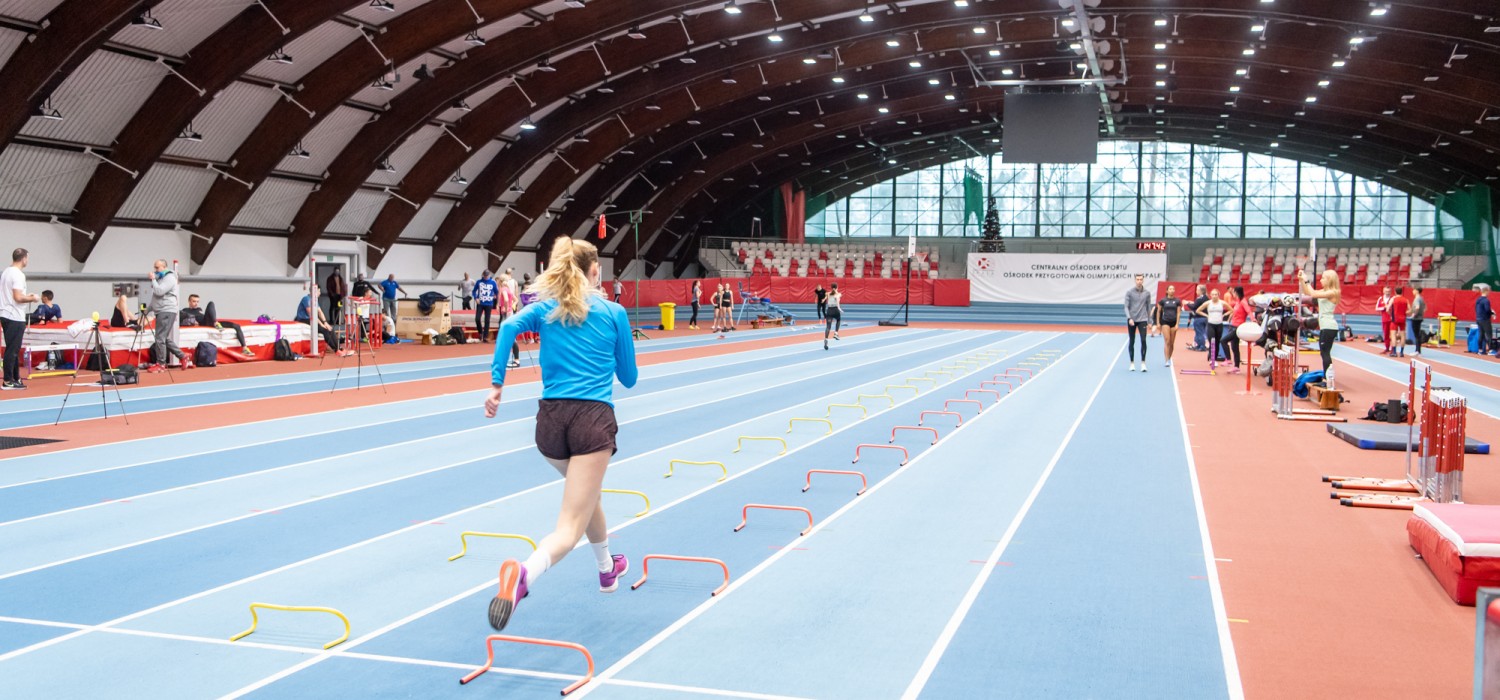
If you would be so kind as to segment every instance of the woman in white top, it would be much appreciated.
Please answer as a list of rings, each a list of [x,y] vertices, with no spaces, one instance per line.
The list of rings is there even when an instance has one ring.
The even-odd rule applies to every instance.
[[[0,317],[0,324],[3,328],[4,347],[4,380],[0,387],[6,390],[26,389],[25,385],[20,381],[20,369],[21,347],[28,324],[26,311],[22,305],[35,302],[39,299],[38,295],[26,292],[26,278],[23,270],[29,263],[29,254],[25,248],[16,248],[13,252],[13,262],[0,273]]]
[[[1337,338],[1338,332],[1338,325],[1334,315],[1335,309],[1341,299],[1341,293],[1337,270],[1325,270],[1320,279],[1321,289],[1314,290],[1308,283],[1308,277],[1305,271],[1298,270],[1299,286],[1302,294],[1314,298],[1317,303],[1319,328],[1319,350],[1326,382],[1331,389],[1332,383],[1329,374],[1331,367],[1331,349]]]
[[[832,287],[826,298],[824,350],[829,348],[828,341],[830,332],[834,340],[839,340],[838,330],[841,326],[841,293],[836,282]]]
[[[1206,317],[1207,323],[1207,338],[1209,342],[1209,358],[1211,367],[1215,364],[1225,319],[1230,310],[1230,306],[1222,300],[1218,290],[1212,290],[1208,301],[1198,307],[1195,312]]]

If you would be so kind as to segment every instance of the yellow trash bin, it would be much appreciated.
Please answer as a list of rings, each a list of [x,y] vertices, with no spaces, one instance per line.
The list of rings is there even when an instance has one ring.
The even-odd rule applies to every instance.
[[[1439,314],[1440,327],[1439,338],[1449,346],[1455,345],[1457,322],[1457,317],[1453,314]]]
[[[667,302],[659,304],[661,311],[661,325],[664,331],[673,331],[675,324],[675,303]]]

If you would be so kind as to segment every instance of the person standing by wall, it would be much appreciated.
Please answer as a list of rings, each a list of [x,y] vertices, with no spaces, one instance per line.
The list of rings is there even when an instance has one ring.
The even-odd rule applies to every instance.
[[[1126,291],[1124,302],[1124,309],[1127,319],[1127,348],[1130,360],[1129,371],[1135,371],[1135,339],[1138,333],[1140,338],[1141,372],[1147,371],[1147,336],[1152,316],[1152,301],[1150,293],[1144,289],[1144,275],[1136,274],[1134,280],[1134,287]]]
[[[481,273],[481,277],[475,284],[474,298],[476,302],[475,321],[480,343],[486,343],[490,341],[489,334],[492,318],[492,314],[500,297],[500,286],[491,276],[491,272],[486,269]]]
[[[1390,287],[1382,287],[1381,294],[1376,303],[1375,308],[1380,317],[1382,341],[1384,348],[1384,354],[1391,355],[1391,335],[1392,329],[1391,324],[1390,305],[1392,300]]]
[[[689,329],[698,330],[697,323],[700,309],[701,291],[701,281],[694,279],[690,293],[691,317],[689,323]]]
[[[153,270],[150,281],[152,288],[151,310],[155,319],[155,336],[154,353],[155,363],[147,371],[161,371],[169,363],[168,355],[177,357],[183,369],[193,369],[193,363],[178,346],[175,338],[179,320],[178,285],[177,277],[164,259],[158,259],[153,264]]]
[[[826,298],[828,293],[820,282],[814,291],[816,303],[816,317],[821,320],[824,317],[827,306]]]
[[[26,278],[23,270],[29,263],[29,252],[23,248],[15,248],[12,255],[12,263],[0,275],[0,329],[3,329],[4,353],[3,382],[0,386],[4,390],[22,390],[27,387],[20,381],[21,349],[27,325],[26,314],[23,304],[39,301],[37,295],[26,292]]]
[[[456,293],[462,304],[462,310],[471,310],[472,297],[474,282],[466,271],[457,286]]]
[[[384,314],[389,318],[395,319],[397,312],[396,304],[398,291],[404,294],[409,294],[396,280],[394,274],[390,274],[387,279],[381,282],[380,285],[383,291],[382,298],[382,306]]]
[[[617,277],[613,282],[613,301],[618,304],[620,302],[623,295],[623,284]]]
[[[329,301],[329,315],[334,319],[343,319],[342,302],[348,292],[345,281],[341,274],[339,267],[335,267],[333,271],[326,280],[325,288]]]
[[[1427,308],[1425,300],[1422,294],[1422,289],[1418,287],[1413,287],[1413,298],[1410,304],[1409,317],[1412,337],[1415,347],[1415,354],[1420,356],[1422,352],[1422,346],[1425,340],[1422,326]]]
[[[1154,321],[1164,340],[1164,355],[1166,367],[1171,367],[1182,301],[1175,294],[1175,286],[1168,286],[1164,298],[1157,303],[1154,314]]]
[[[1196,290],[1196,295],[1190,304],[1189,310],[1189,317],[1194,333],[1194,345],[1188,349],[1196,351],[1203,351],[1207,349],[1206,342],[1206,333],[1207,319],[1197,311],[1209,298],[1206,285],[1198,284]]]
[[[1481,354],[1490,354],[1493,338],[1492,322],[1493,312],[1488,296],[1490,289],[1488,284],[1474,285],[1479,294],[1475,301],[1475,317],[1479,332],[1479,338],[1478,349]]]
[[[717,332],[721,331],[726,324],[722,323],[723,310],[720,303],[721,296],[725,293],[725,285],[720,283],[710,298],[710,304],[714,312],[714,317],[712,331]]]
[[[1404,294],[1404,288],[1396,287],[1388,310],[1391,320],[1391,329],[1389,341],[1391,356],[1404,357],[1405,352],[1407,318],[1409,303]]]

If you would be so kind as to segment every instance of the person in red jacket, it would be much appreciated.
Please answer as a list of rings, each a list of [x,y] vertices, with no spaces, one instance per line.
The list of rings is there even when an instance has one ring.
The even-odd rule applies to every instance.
[[[1389,287],[1382,287],[1381,294],[1374,307],[1381,319],[1381,333],[1384,346],[1384,353],[1389,355],[1391,351],[1390,339],[1391,335],[1391,318],[1389,309],[1391,301],[1391,291]]]
[[[1390,332],[1387,340],[1390,348],[1387,355],[1404,357],[1404,353],[1406,342],[1406,333],[1405,333],[1409,303],[1404,296],[1404,287],[1396,287],[1394,296],[1389,305]]]

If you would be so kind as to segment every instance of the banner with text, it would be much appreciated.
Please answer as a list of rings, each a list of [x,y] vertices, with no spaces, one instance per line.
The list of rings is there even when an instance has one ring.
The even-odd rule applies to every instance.
[[[1135,274],[1144,274],[1146,289],[1154,292],[1157,282],[1165,278],[1168,257],[1164,254],[1036,254],[970,253],[968,261],[968,274],[971,284],[971,299],[976,302],[1009,302],[1063,304],[1122,304],[1125,292],[1133,286]]]

